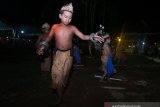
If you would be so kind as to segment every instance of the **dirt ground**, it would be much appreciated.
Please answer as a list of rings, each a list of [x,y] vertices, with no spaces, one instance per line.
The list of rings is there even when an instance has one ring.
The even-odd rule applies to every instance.
[[[144,56],[140,55],[128,55],[127,62],[123,65],[115,65],[118,72],[114,77],[110,79],[106,79],[102,82],[99,82],[100,78],[99,78],[104,72],[98,71],[98,67],[101,63],[93,57],[86,56],[82,56],[82,65],[74,65],[72,71],[70,80],[65,92],[63,102],[59,107],[104,107],[104,102],[160,102],[160,89],[159,82],[160,84],[159,74],[160,64],[154,62],[150,60],[147,60]],[[0,73],[1,71],[0,78],[0,107],[52,107],[57,98],[55,93],[50,87],[50,77],[49,73],[44,73],[40,72],[40,62],[39,58],[35,53],[34,49],[30,50],[24,49],[14,49],[10,48],[8,49],[4,48],[6,49],[1,49],[0,54],[1,54],[0,59]]]

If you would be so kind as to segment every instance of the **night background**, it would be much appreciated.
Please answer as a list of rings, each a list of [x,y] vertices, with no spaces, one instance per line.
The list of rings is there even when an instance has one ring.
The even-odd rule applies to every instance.
[[[85,18],[89,23],[90,22],[90,18],[93,11],[94,17],[94,29],[98,29],[99,24],[102,24],[106,26],[107,33],[108,32],[120,32],[124,23],[126,24],[125,31],[126,32],[145,32],[143,31],[147,25],[147,28],[148,32],[159,32],[159,28],[158,27],[160,23],[159,18],[160,18],[159,11],[158,1],[154,0],[150,1],[140,0],[134,0],[130,1],[126,0],[118,1],[120,0],[72,0],[74,1],[68,0],[41,0],[37,1],[33,0],[23,0],[25,1],[17,0],[12,0],[14,1],[7,0],[3,1],[1,0],[0,5],[0,12],[1,16],[0,19],[6,23],[12,26],[14,26],[18,24],[25,24],[34,25],[38,27],[42,25],[45,22],[47,22],[51,24],[51,25],[58,22],[58,14],[61,7],[63,5],[70,2],[73,2],[74,9],[75,13],[74,14],[73,23],[79,27],[83,30],[84,30],[84,26]],[[88,12],[87,19],[86,19],[85,14],[85,3],[87,3],[87,14]],[[144,29],[139,30],[137,27],[144,27]],[[87,29],[91,28],[90,27],[88,23]],[[90,12],[90,7],[92,10],[92,12]],[[82,23],[77,23],[80,21]],[[95,5],[95,10],[94,8]]]
[[[160,81],[159,77],[160,61],[160,8],[158,0],[0,0],[0,80],[0,107],[9,107],[13,106],[18,107],[50,107],[57,98],[56,94],[51,89],[50,72],[46,73],[41,72],[40,66],[41,62],[41,56],[36,55],[36,42],[38,38],[42,33],[41,28],[46,21],[51,26],[56,23],[60,22],[58,16],[60,8],[64,5],[72,2],[74,13],[71,24],[75,25],[79,30],[86,34],[94,33],[100,30],[100,24],[104,26],[103,33],[109,33],[111,38],[111,44],[110,44],[113,55],[113,63],[118,72],[113,78],[107,78],[102,82],[99,81],[103,73],[99,68],[101,64],[101,48],[102,44],[87,42],[89,41],[83,41],[74,36],[73,41],[80,49],[81,61],[80,65],[76,63],[76,59],[75,56],[70,80],[64,96],[64,101],[57,107],[104,107],[105,102],[156,102],[151,105],[153,105],[160,102],[160,87],[159,85]],[[118,61],[115,58],[120,50],[123,58]]]

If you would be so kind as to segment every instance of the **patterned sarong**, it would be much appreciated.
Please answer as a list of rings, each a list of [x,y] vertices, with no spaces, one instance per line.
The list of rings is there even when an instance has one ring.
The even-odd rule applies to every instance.
[[[60,88],[65,87],[68,80],[69,75],[72,65],[73,57],[71,55],[71,50],[63,51],[57,50],[55,54],[53,59],[53,63],[51,72],[52,80],[53,88],[56,89]]]

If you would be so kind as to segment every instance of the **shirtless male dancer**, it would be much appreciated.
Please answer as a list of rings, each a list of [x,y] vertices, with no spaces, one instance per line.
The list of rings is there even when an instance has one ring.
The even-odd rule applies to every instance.
[[[49,47],[46,52],[45,50],[45,54],[40,56],[41,60],[41,71],[44,72],[49,72],[50,71],[51,57],[51,50]],[[47,23],[46,23],[42,25],[42,30],[43,34],[41,34],[36,42],[36,49],[40,48],[39,47],[39,44],[40,42],[45,40],[47,37],[50,30],[50,25]]]
[[[41,45],[39,49],[39,55],[43,54],[47,46],[48,48],[48,43],[54,36],[55,38],[55,43],[56,51],[54,55],[52,68],[51,70],[52,84],[53,88],[57,91],[59,98],[57,102],[58,103],[60,103],[62,99],[64,89],[68,80],[69,74],[72,66],[73,58],[71,51],[72,52],[71,47],[72,49],[72,39],[74,34],[83,40],[90,40],[94,42],[95,41],[103,42],[104,40],[104,39],[97,35],[93,33],[90,35],[85,35],[76,28],[75,26],[71,25],[70,24],[70,23],[72,19],[73,12],[73,8],[72,3],[69,3],[61,8],[59,15],[59,17],[61,21],[59,24],[54,24],[51,29],[50,34],[49,32],[48,38],[44,39],[46,40],[40,43],[40,45]]]

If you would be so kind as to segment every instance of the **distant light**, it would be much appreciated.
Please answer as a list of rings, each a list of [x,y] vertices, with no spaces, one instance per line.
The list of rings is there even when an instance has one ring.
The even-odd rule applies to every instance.
[[[120,42],[121,42],[121,38],[119,37],[117,37],[117,41]]]
[[[121,42],[121,38],[119,38],[118,41]]]
[[[21,30],[21,34],[24,34],[24,32],[25,31]]]
[[[145,45],[145,42],[141,43],[144,45]]]

